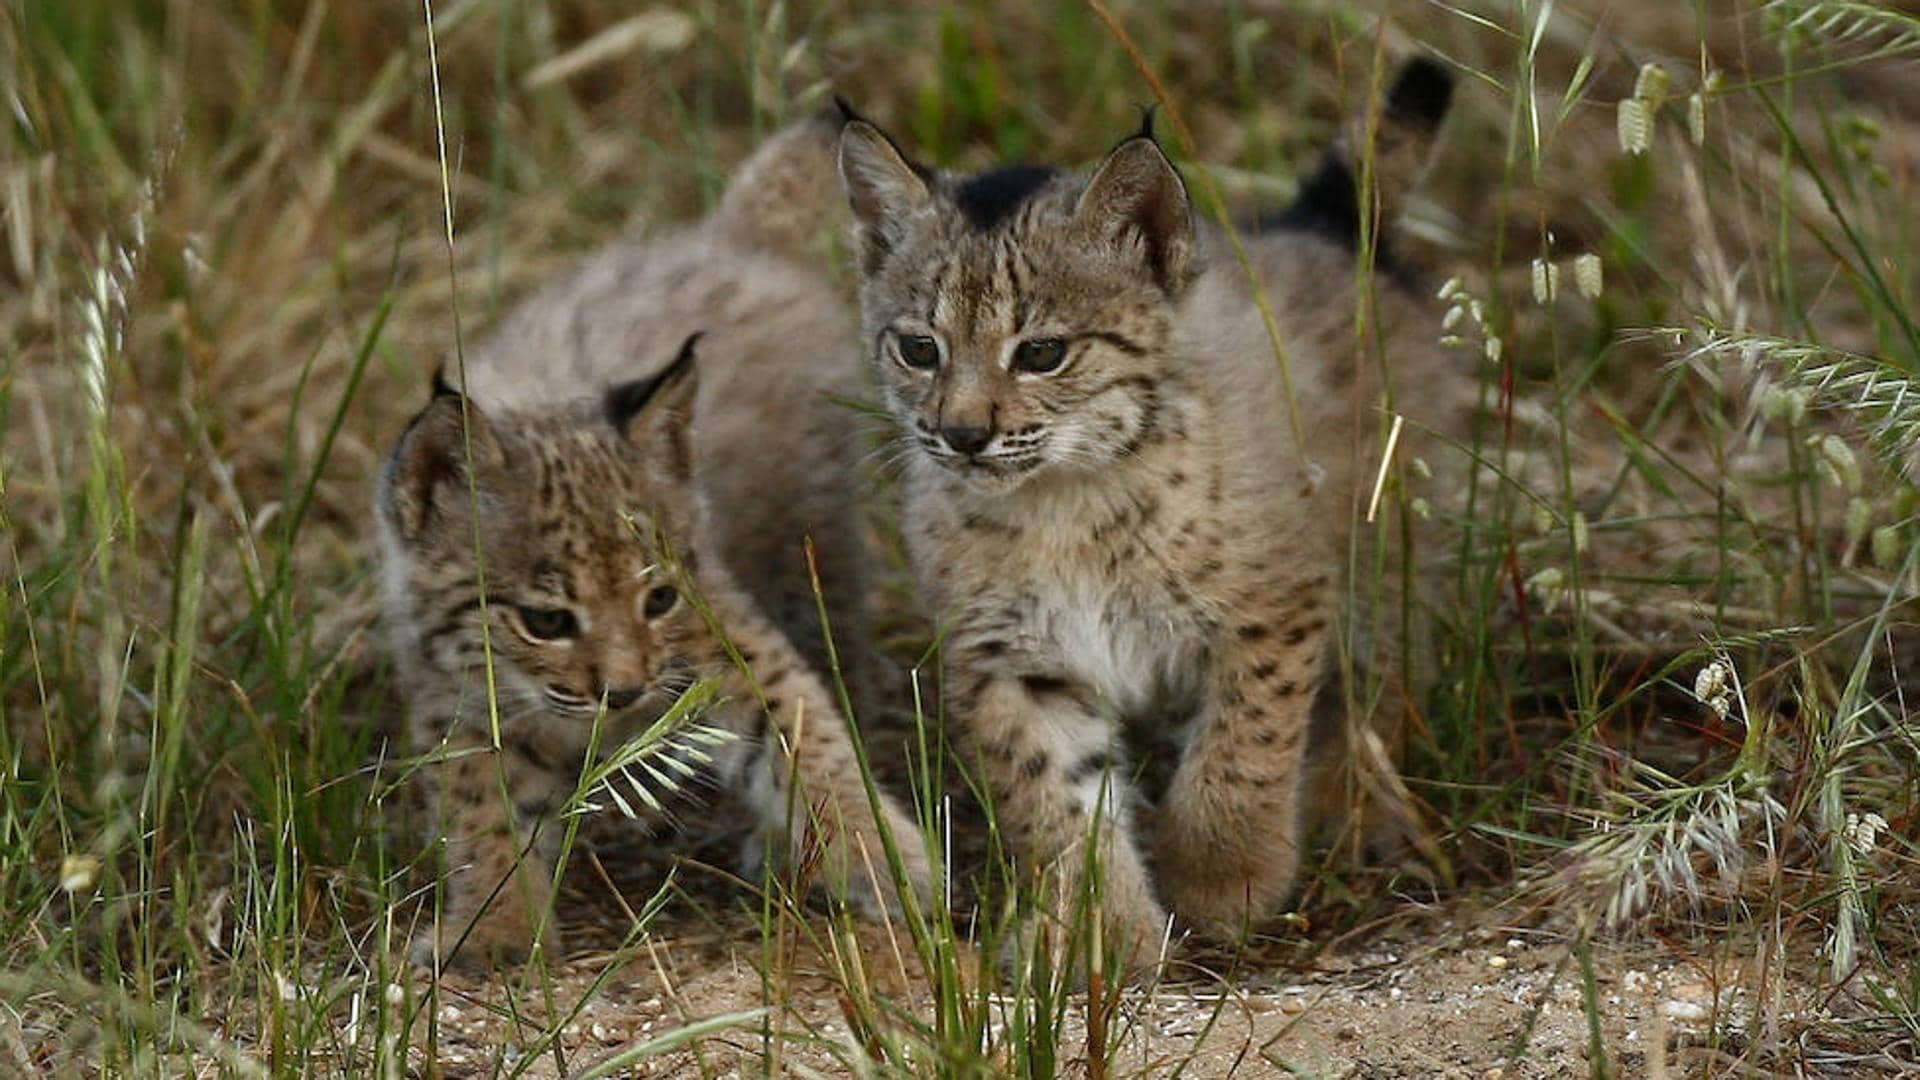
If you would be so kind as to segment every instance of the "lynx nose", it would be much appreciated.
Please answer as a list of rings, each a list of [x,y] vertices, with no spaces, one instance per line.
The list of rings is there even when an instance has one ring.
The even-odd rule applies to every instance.
[[[645,693],[645,688],[641,687],[618,689],[608,688],[605,693],[608,711],[615,711],[623,709],[631,705]]]
[[[992,432],[988,427],[955,425],[942,427],[940,432],[943,439],[954,451],[969,455],[976,454],[985,449],[992,439]]]

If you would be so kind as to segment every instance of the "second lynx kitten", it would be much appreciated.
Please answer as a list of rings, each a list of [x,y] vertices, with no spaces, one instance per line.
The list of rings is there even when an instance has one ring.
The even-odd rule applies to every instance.
[[[943,174],[912,162],[877,128],[851,115],[842,135],[840,166],[856,220],[864,330],[898,429],[919,448],[906,471],[904,521],[912,557],[944,626],[949,706],[966,734],[1014,850],[1032,865],[1052,865],[1072,896],[1090,832],[1103,836],[1100,899],[1107,935],[1138,954],[1164,932],[1167,902],[1184,922],[1227,935],[1279,912],[1299,869],[1317,703],[1330,707],[1346,545],[1358,486],[1372,480],[1380,429],[1380,359],[1355,343],[1355,168],[1338,150],[1292,212],[1248,242],[1250,259],[1277,316],[1305,444],[1296,443],[1282,373],[1244,271],[1220,235],[1195,225],[1183,181],[1148,133],[1123,142],[1089,175],[1022,166],[972,176]],[[1388,194],[1417,174],[1451,89],[1440,68],[1416,62],[1390,93],[1373,161]],[[1118,728],[1144,729],[1147,741],[1178,728],[1179,764],[1144,831],[1138,825]],[[1430,364],[1432,324],[1413,295],[1382,276],[1375,332],[1387,358]]]
[[[671,234],[617,246],[516,310],[468,360],[467,397],[444,384],[398,441],[381,481],[378,506],[389,629],[418,747],[445,753],[428,767],[448,869],[442,927],[416,942],[417,960],[517,961],[539,940],[555,944],[547,908],[561,826],[554,816],[578,780],[596,727],[603,753],[642,731],[699,677],[717,680],[724,700],[704,718],[739,737],[716,748],[700,782],[746,798],[769,836],[820,841],[826,872],[868,899],[885,903],[892,885],[874,814],[834,692],[801,541],[813,537],[837,640],[847,656],[865,656],[863,543],[852,498],[856,484],[844,407],[827,396],[859,392],[859,365],[848,347],[851,318],[828,278],[799,254],[830,203],[834,126],[821,119],[779,134],[748,163],[711,219]],[[929,872],[912,819],[883,795],[876,808],[897,841],[910,884],[925,895]],[[494,753],[490,696],[497,705],[499,745]]]

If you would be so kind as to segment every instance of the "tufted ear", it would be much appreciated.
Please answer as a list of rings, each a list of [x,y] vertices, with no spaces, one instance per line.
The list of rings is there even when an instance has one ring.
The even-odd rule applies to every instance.
[[[679,480],[691,479],[693,468],[691,427],[698,382],[694,361],[702,332],[695,332],[685,339],[673,361],[657,375],[612,386],[606,393],[605,406],[608,420],[630,443],[663,461],[672,477]]]
[[[872,273],[896,244],[908,218],[931,202],[930,171],[908,160],[888,136],[876,126],[863,119],[842,103],[847,121],[840,133],[839,168],[854,217],[856,245],[864,271]]]
[[[506,458],[496,434],[476,404],[448,384],[441,373],[435,373],[433,398],[412,420],[388,460],[380,485],[379,507],[403,537],[417,540],[435,520],[468,498],[469,461],[478,487],[486,488],[506,469]]]
[[[1189,279],[1194,243],[1194,233],[1187,191],[1179,174],[1150,135],[1142,134],[1127,139],[1109,153],[1094,174],[1075,208],[1075,223],[1091,239],[1137,253],[1144,266],[1168,294],[1178,293]]]

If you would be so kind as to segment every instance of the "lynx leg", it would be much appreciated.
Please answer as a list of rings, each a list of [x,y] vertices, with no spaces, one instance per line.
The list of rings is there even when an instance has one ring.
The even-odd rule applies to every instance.
[[[431,967],[435,961],[470,969],[517,964],[528,958],[535,942],[535,926],[541,926],[539,943],[549,956],[560,946],[550,910],[553,854],[559,835],[543,817],[563,791],[563,781],[521,748],[503,746],[504,763],[481,747],[434,767],[436,829],[444,832],[445,897],[436,938],[432,926],[420,931],[410,949],[414,963]],[[503,806],[496,768],[502,763],[509,773],[514,806]]]
[[[808,669],[798,653],[769,627],[745,653],[764,698],[764,720],[755,726],[767,742],[764,752],[747,754],[749,797],[761,815],[765,834],[774,837],[786,836],[795,853],[817,842],[828,878],[873,914],[901,911],[901,902],[846,721],[835,695]],[[909,886],[923,902],[934,895],[931,868],[917,823],[884,791],[878,795],[879,810],[900,859]],[[752,617],[742,611],[730,625],[746,626]],[[752,690],[743,683],[733,692],[750,701]],[[788,823],[790,807],[806,820]],[[789,782],[798,784],[798,792],[789,793]]]
[[[1132,799],[1117,762],[1112,725],[1095,710],[1091,694],[1059,676],[1001,672],[962,676],[959,704],[976,763],[992,797],[995,815],[1017,855],[1046,872],[1056,900],[1069,910],[1084,889],[1088,837],[1097,836],[1098,895],[1104,938],[1130,973],[1147,967],[1166,927],[1165,913],[1153,895],[1134,832]]]
[[[1323,580],[1292,592],[1293,606],[1267,617],[1245,615],[1221,629],[1198,732],[1187,748],[1158,814],[1155,842],[1157,864],[1177,914],[1211,935],[1232,938],[1278,912],[1292,890],[1300,859],[1307,742],[1330,633],[1331,597]]]

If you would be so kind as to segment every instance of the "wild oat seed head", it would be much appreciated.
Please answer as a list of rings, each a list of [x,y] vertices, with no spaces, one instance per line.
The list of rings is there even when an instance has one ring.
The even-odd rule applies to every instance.
[[[1446,280],[1439,289],[1436,295],[1439,300],[1444,301],[1451,300],[1462,289],[1462,281],[1457,275]]]
[[[1532,291],[1535,302],[1542,305],[1550,304],[1557,298],[1559,271],[1557,265],[1545,258],[1535,258],[1532,263]]]
[[[1448,309],[1442,320],[1442,329],[1448,331],[1453,331],[1466,314],[1466,309],[1457,304]]]
[[[1564,572],[1556,567],[1548,567],[1536,573],[1527,579],[1526,586],[1528,591],[1541,605],[1543,612],[1550,613],[1558,608],[1566,593]]]
[[[1552,534],[1555,528],[1555,518],[1545,506],[1539,503],[1532,504],[1531,523],[1536,534],[1544,537]]]
[[[1644,154],[1649,150],[1652,131],[1652,116],[1641,101],[1635,97],[1619,101],[1617,109],[1617,135],[1622,152],[1629,154]]]
[[[59,887],[62,892],[73,895],[90,891],[97,882],[101,866],[100,859],[91,855],[69,855],[62,860],[59,878]]]
[[[1870,547],[1874,564],[1884,570],[1895,571],[1899,569],[1904,560],[1904,546],[1899,527],[1891,525],[1876,528],[1872,534]]]
[[[1499,364],[1503,351],[1503,343],[1501,338],[1490,334],[1485,341],[1485,353],[1487,361],[1492,364]]]
[[[1570,529],[1574,550],[1578,554],[1583,554],[1589,549],[1590,541],[1588,522],[1583,512],[1576,510],[1573,515]]]
[[[1873,507],[1866,499],[1856,495],[1848,501],[1845,520],[1845,535],[1848,545],[1857,544],[1865,538],[1872,523]]]
[[[1599,256],[1593,253],[1586,253],[1576,257],[1572,263],[1572,267],[1577,290],[1581,296],[1589,300],[1597,300],[1602,293],[1604,282],[1602,261]]]
[[[1649,62],[1643,65],[1638,73],[1633,98],[1644,102],[1648,111],[1656,111],[1664,104],[1671,85],[1671,78],[1664,68],[1657,64]]]
[[[1858,858],[1870,857],[1876,848],[1878,835],[1888,827],[1888,821],[1877,812],[1869,812],[1863,815],[1850,810],[1847,815],[1843,838]]]
[[[1859,492],[1862,482],[1862,472],[1857,458],[1851,447],[1837,434],[1810,437],[1809,442],[1817,455],[1817,461],[1823,475],[1835,486],[1850,492]]]
[[[1703,94],[1696,92],[1688,98],[1687,121],[1690,140],[1697,146],[1703,145],[1705,140],[1705,99]]]
[[[1760,402],[1761,412],[1768,420],[1785,421],[1790,425],[1797,426],[1805,420],[1810,398],[1809,392],[1803,388],[1784,388],[1776,385],[1768,388],[1763,394]]]
[[[1727,717],[1731,708],[1732,684],[1732,669],[1725,661],[1717,659],[1703,667],[1697,675],[1693,689],[1694,696],[1723,719]]]

